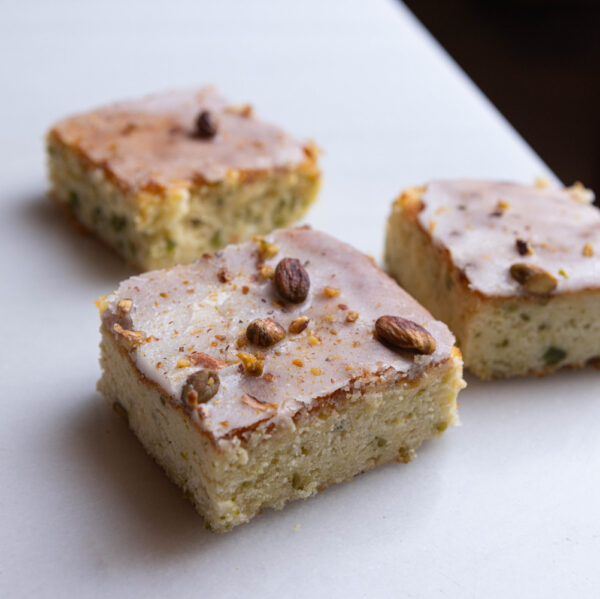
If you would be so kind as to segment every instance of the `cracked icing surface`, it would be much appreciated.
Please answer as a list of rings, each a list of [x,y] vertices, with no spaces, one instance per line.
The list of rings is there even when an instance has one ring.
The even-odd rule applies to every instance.
[[[52,128],[52,134],[56,135],[66,144],[75,148],[94,164],[104,169],[115,178],[121,187],[137,191],[150,186],[166,187],[187,182],[216,182],[224,179],[230,171],[259,171],[294,167],[306,160],[304,146],[278,128],[232,107],[211,86],[198,91],[180,91],[151,96],[138,100],[120,102],[60,121]],[[194,137],[195,119],[202,110],[209,110],[215,115],[218,123],[218,133],[213,139],[205,140]]]
[[[559,282],[555,293],[600,287],[600,211],[592,205],[576,200],[568,190],[535,187],[511,183],[468,180],[453,180],[430,182],[421,198],[424,207],[417,217],[424,230],[429,231],[435,243],[447,249],[455,266],[464,272],[468,279],[470,288],[487,296],[510,296],[527,294],[519,284],[509,276],[509,269],[512,264],[522,262],[539,266],[554,275]],[[529,241],[534,254],[521,256],[516,249],[516,238]],[[584,256],[584,247],[588,243],[593,250],[593,256]]]
[[[289,424],[297,411],[340,389],[358,386],[372,375],[418,377],[427,367],[450,358],[454,340],[447,327],[432,316],[360,252],[322,233],[305,228],[276,231],[266,239],[278,245],[279,253],[263,262],[273,267],[284,257],[298,258],[305,266],[311,282],[309,296],[302,304],[286,304],[278,297],[272,279],[263,279],[258,268],[260,243],[254,242],[232,246],[189,265],[143,274],[124,281],[114,293],[104,299],[103,325],[110,330],[116,320],[143,334],[145,341],[132,349],[130,355],[139,370],[179,404],[183,383],[199,366],[177,367],[178,362],[197,350],[228,364],[218,372],[221,384],[216,396],[191,413],[197,424],[217,437],[271,418],[276,423]],[[407,352],[393,352],[373,338],[374,321],[383,314],[399,315],[423,326],[436,338],[437,350],[429,356],[415,356]],[[287,330],[290,322],[302,314],[311,318],[307,328],[298,335],[287,334],[284,340],[271,348],[259,348],[249,344],[241,349],[235,345],[253,319],[271,317]],[[239,351],[264,353],[264,374],[258,378],[240,372]],[[126,319],[116,317],[118,301],[125,298],[133,301]],[[323,290],[327,286],[340,290],[339,296],[329,297]],[[360,313],[356,322],[345,322],[349,311]],[[243,401],[244,394],[248,394],[263,405]]]

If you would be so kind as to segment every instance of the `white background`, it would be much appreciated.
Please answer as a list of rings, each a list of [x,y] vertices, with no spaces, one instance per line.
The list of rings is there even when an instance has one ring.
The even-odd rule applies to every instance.
[[[260,113],[300,136],[313,136],[323,148],[324,187],[307,221],[380,258],[389,203],[403,186],[438,177],[478,176],[528,181],[549,171],[401,5],[390,1],[200,2],[40,2],[0,3],[0,190],[1,230],[0,597],[262,597],[598,597],[600,582],[600,455],[598,373],[590,369],[537,379],[482,384],[472,378],[460,397],[462,426],[422,448],[412,464],[387,466],[278,512],[268,512],[223,537],[205,532],[201,519],[97,394],[98,318],[92,301],[132,272],[93,239],[76,235],[45,198],[43,132],[58,117],[108,101],[171,88],[215,82],[233,102],[252,101]]]

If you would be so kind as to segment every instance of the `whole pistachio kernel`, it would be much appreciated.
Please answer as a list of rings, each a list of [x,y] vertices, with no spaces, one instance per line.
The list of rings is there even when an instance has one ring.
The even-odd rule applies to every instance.
[[[213,139],[217,133],[217,124],[216,120],[211,112],[207,110],[203,110],[198,116],[195,123],[196,127],[196,136],[202,139]]]
[[[516,281],[527,291],[535,295],[547,295],[556,289],[558,281],[552,274],[537,266],[525,263],[515,263],[510,268],[510,275]]]
[[[208,402],[218,391],[220,384],[220,380],[216,370],[208,369],[202,369],[190,375],[187,379],[182,389],[181,400],[187,405],[191,407],[195,407],[200,404]]]
[[[275,270],[274,281],[277,291],[282,298],[292,303],[301,303],[307,298],[310,287],[310,280],[307,272],[298,259],[286,257],[279,262]]]
[[[282,326],[272,319],[270,318],[266,318],[262,319],[256,319],[249,324],[246,330],[246,336],[249,341],[254,344],[263,347],[268,347],[274,345],[282,340],[285,336],[285,331]]]
[[[436,348],[436,342],[432,335],[423,327],[413,321],[396,316],[385,315],[377,319],[375,326],[375,334],[377,339],[385,344],[397,349],[409,350],[419,354],[430,354],[434,352]]]

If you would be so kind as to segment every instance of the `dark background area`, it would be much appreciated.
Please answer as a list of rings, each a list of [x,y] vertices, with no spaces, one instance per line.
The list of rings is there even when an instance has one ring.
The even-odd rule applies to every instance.
[[[566,185],[578,180],[600,193],[600,0],[404,0],[411,10]]]

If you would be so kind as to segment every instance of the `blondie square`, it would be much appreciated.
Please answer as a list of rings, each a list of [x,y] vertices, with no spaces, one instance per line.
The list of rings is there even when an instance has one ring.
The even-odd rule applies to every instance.
[[[232,242],[239,242],[290,224],[301,217],[315,199],[320,181],[316,147],[311,143],[301,143],[279,129],[256,118],[251,107],[231,105],[210,87],[198,91],[173,92],[115,104],[57,122],[46,135],[52,197],[86,229],[91,231],[128,261],[144,271],[190,261]]]
[[[456,336],[466,367],[483,379],[532,374],[543,375],[564,366],[579,367],[600,357],[600,212],[591,204],[593,194],[579,185],[564,189],[489,181],[453,180],[432,182],[423,187],[406,189],[393,205],[387,231],[386,258],[388,271],[409,292],[438,318],[447,323]]]
[[[101,363],[103,372],[98,388],[122,415],[150,454],[185,491],[212,530],[221,532],[249,520],[265,507],[280,508],[289,500],[307,497],[328,486],[390,461],[409,462],[418,446],[456,423],[456,395],[463,386],[461,358],[451,333],[365,256],[347,245],[307,227],[276,231],[267,239],[260,239],[207,255],[194,264],[138,275],[123,282],[115,292],[97,301],[102,321]]]

